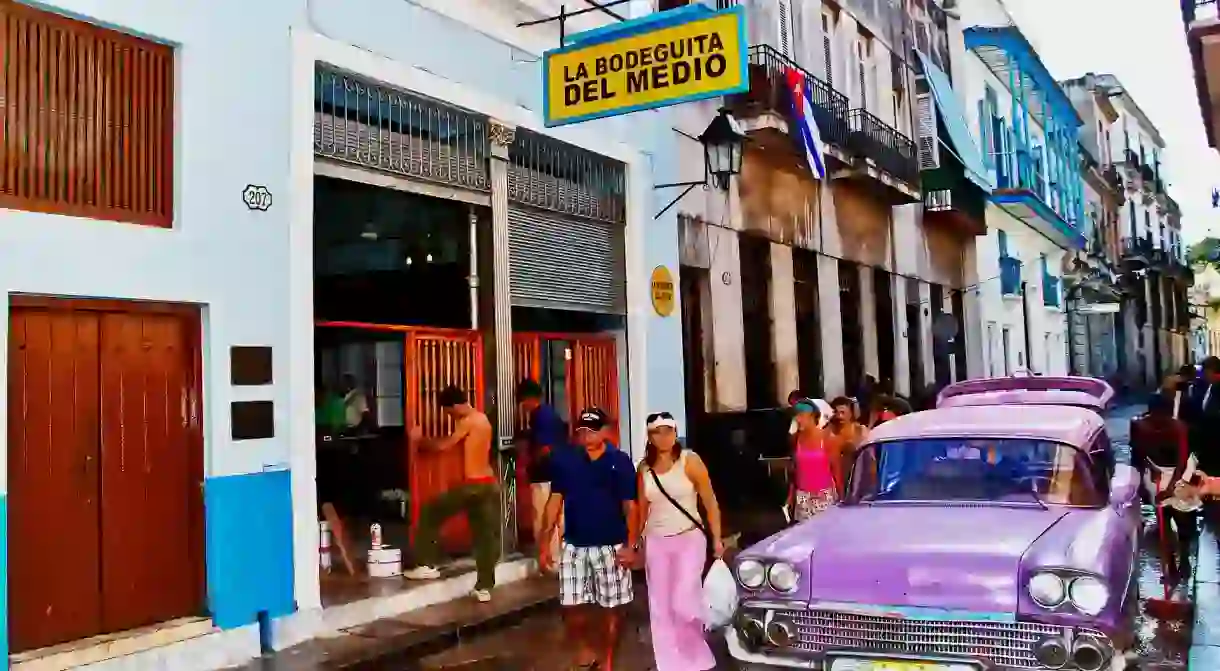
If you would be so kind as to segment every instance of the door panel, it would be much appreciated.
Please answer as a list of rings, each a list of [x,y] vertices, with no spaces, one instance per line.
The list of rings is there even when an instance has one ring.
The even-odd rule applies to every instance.
[[[615,445],[621,445],[620,437],[621,421],[619,402],[618,363],[614,338],[605,336],[588,336],[574,338],[571,342],[573,354],[571,373],[569,380],[571,417],[576,419],[583,408],[596,407],[604,411],[611,419],[610,438]]]
[[[13,308],[10,318],[8,389],[9,558],[10,648],[14,653],[91,636],[102,631],[100,590],[98,458],[98,320],[92,313],[57,310]]]
[[[101,318],[101,362],[100,366],[102,467],[101,472],[102,516],[102,621],[106,631],[120,631],[202,612],[202,589],[192,521],[201,493],[191,433],[191,402],[193,355],[187,320],[175,315],[147,313],[106,313]]]
[[[482,408],[484,386],[482,374],[483,366],[481,337],[476,331],[415,332],[408,336],[406,347],[408,421],[422,427],[425,437],[442,439],[453,432],[453,421],[439,406],[438,395],[447,385],[455,385],[466,392],[476,408]],[[461,483],[465,478],[462,448],[458,447],[444,451],[420,450],[417,445],[408,444],[408,464],[413,535],[421,505]],[[465,516],[456,516],[445,523],[440,530],[440,544],[450,554],[463,554],[472,546],[469,527]]]

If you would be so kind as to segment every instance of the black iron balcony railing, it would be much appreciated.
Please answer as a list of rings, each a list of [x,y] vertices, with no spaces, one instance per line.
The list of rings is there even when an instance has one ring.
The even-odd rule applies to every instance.
[[[1115,165],[1111,164],[1104,169],[1103,176],[1107,184],[1114,190],[1121,191],[1123,187],[1123,183],[1121,178]]]
[[[1124,258],[1140,257],[1149,260],[1152,248],[1151,242],[1143,238],[1137,238],[1127,237],[1122,240],[1122,250]]]
[[[1142,178],[1146,185],[1147,185],[1151,188],[1156,180],[1156,175],[1154,169],[1150,166],[1146,164],[1140,164],[1139,169]]]
[[[847,146],[849,152],[869,159],[875,162],[878,168],[909,184],[916,184],[919,177],[919,163],[915,143],[900,132],[865,110],[858,108],[850,110],[848,117],[849,134]]]
[[[736,108],[739,116],[766,111],[777,112],[786,118],[790,118],[792,107],[792,94],[787,82],[788,69],[794,69],[803,75],[814,105],[813,113],[824,143],[845,147],[848,134],[848,118],[849,102],[846,96],[836,91],[825,82],[813,76],[771,46],[761,44],[749,47],[749,76],[750,88],[748,92],[729,96],[727,102],[730,107]]]

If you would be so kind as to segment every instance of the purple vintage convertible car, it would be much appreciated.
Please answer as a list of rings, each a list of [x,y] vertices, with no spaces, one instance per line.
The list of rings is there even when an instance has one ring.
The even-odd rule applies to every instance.
[[[938,394],[937,407],[951,407],[987,405],[1068,405],[1087,408],[1100,412],[1108,408],[1115,396],[1114,388],[1107,382],[1097,378],[1074,376],[1053,377],[1043,376],[1011,376],[963,381],[947,386]]]
[[[733,563],[740,595],[740,609],[726,635],[730,651],[741,669],[816,669],[820,671],[1007,671],[1045,669],[1126,670],[1136,610],[1135,565],[1140,521],[1135,470],[1095,456],[1109,452],[1102,418],[1083,408],[1048,405],[1031,414],[1000,405],[944,408],[902,416],[875,429],[859,453],[844,502],[806,522],[783,531],[743,551]]]

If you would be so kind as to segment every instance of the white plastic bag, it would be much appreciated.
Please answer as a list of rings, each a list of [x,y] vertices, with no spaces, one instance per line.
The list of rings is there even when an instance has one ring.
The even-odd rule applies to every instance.
[[[705,609],[704,621],[707,629],[711,630],[725,626],[731,622],[738,604],[737,586],[731,570],[723,560],[717,559],[712,563],[703,583],[703,597]]]

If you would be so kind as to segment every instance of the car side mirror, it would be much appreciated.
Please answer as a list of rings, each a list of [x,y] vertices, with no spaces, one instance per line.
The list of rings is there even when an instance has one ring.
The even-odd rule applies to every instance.
[[[1138,501],[1139,495],[1140,480],[1138,471],[1129,465],[1125,464],[1115,464],[1114,469],[1114,475],[1111,480],[1109,503],[1115,509],[1121,511],[1133,505]]]

